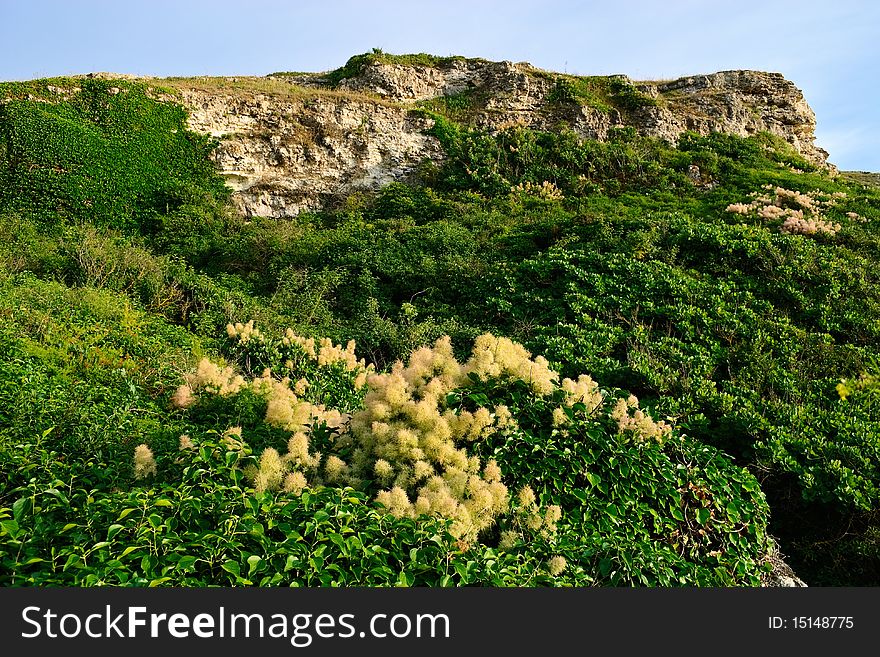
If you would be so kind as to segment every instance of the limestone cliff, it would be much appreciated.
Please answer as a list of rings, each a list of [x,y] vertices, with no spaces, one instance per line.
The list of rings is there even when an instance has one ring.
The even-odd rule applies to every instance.
[[[261,78],[199,78],[171,80],[191,114],[191,128],[220,138],[216,161],[233,190],[236,204],[244,215],[284,217],[319,208],[359,190],[374,190],[394,180],[407,179],[424,160],[439,162],[444,155],[438,141],[427,133],[433,120],[413,110],[436,102],[459,108],[461,120],[493,132],[514,125],[553,131],[563,125],[585,137],[603,140],[613,127],[632,126],[640,134],[674,141],[686,130],[706,134],[713,130],[743,136],[766,131],[782,137],[808,160],[826,166],[827,153],[814,145],[815,115],[796,86],[776,72],[728,71],[661,82],[634,82],[623,76],[584,78],[540,71],[529,65],[452,57],[412,63],[362,56],[358,66],[339,70],[344,74],[277,74]]]

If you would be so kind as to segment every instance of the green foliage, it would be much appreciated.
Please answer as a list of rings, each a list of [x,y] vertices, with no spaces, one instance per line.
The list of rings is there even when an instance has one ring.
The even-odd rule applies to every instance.
[[[116,80],[83,79],[60,88],[50,84],[51,80],[28,83],[43,99],[20,99],[20,83],[0,83],[0,96],[11,98],[0,105],[0,141],[5,145],[0,162],[0,212],[14,211],[41,218],[52,216],[58,220],[83,220],[127,230],[148,228],[159,214],[169,214],[190,203],[222,203],[228,193],[206,157],[212,145],[208,139],[185,129],[185,112],[176,104],[154,100],[144,85]],[[51,99],[50,86],[59,90]]]
[[[621,76],[557,76],[554,80],[554,84],[548,96],[550,103],[564,104],[578,103],[606,113],[614,109],[627,112],[657,105],[657,100],[637,90],[629,80]]]
[[[423,166],[419,180],[351,198],[336,210],[283,221],[238,218],[225,204],[227,193],[208,158],[211,142],[186,130],[183,110],[140,83],[59,79],[0,85],[0,433],[0,573],[14,584],[147,584],[716,585],[756,584],[771,533],[808,584],[880,583],[877,367],[880,338],[880,192],[870,176],[829,176],[776,136],[684,135],[674,146],[619,126],[600,144],[563,129],[544,132],[513,128],[492,135],[467,126],[484,100],[467,93],[425,103],[413,112],[429,118],[447,156],[442,166]],[[203,353],[220,354],[250,377],[293,361],[295,372],[315,381],[312,401],[356,412],[364,394],[277,340],[246,345],[218,338],[227,324],[251,319],[269,334],[289,325],[300,335],[349,341],[380,370],[446,334],[460,356],[485,331],[510,337],[547,356],[564,377],[589,371],[607,392],[626,389],[658,418],[671,417],[678,430],[662,444],[636,445],[621,438],[608,418],[582,419],[563,429],[549,424],[553,404],[512,386],[475,385],[455,391],[455,403],[470,411],[490,400],[514,408],[520,426],[472,448],[483,458],[497,458],[509,487],[533,486],[542,503],[564,507],[555,538],[528,533],[516,507],[468,549],[454,543],[442,522],[392,518],[369,502],[376,490],[327,487],[294,494],[256,492],[241,474],[257,453],[227,457],[216,434],[240,425],[253,450],[284,447],[288,432],[266,424],[267,398],[248,391],[202,399],[186,412],[168,408],[168,398]],[[822,212],[842,229],[834,235],[781,235],[777,223],[725,210],[767,187],[839,197]],[[656,103],[622,78],[555,76],[549,111],[562,117],[575,102],[624,116]],[[334,86],[374,62],[444,67],[444,58],[375,52],[355,57],[326,78]],[[131,454],[143,442],[158,457],[158,476],[134,486]],[[336,437],[327,427],[315,440],[329,454]],[[187,432],[200,447],[181,454],[177,439]],[[556,577],[547,568],[554,556],[568,563]],[[519,542],[501,545],[504,531],[520,532]]]
[[[359,76],[364,68],[370,65],[381,64],[396,64],[401,66],[435,68],[447,66],[451,63],[457,61],[466,61],[466,57],[456,56],[440,57],[425,53],[396,55],[384,52],[380,49],[374,48],[371,52],[353,56],[341,67],[324,75],[324,79],[328,84],[335,86],[345,79]]]
[[[877,503],[878,461],[872,456],[876,449],[875,416],[866,405],[841,409],[831,394],[835,373],[856,369],[864,352],[848,345],[835,345],[835,339],[798,314],[792,317],[731,276],[725,281],[689,273],[662,262],[633,260],[621,254],[608,254],[569,247],[552,249],[521,265],[519,277],[508,285],[515,293],[498,299],[503,308],[541,308],[528,343],[544,349],[551,361],[565,364],[565,372],[589,370],[600,380],[660,399],[662,409],[681,418],[695,436],[745,457],[767,459],[783,471],[802,475],[805,497],[868,509]],[[822,359],[804,357],[813,350],[822,350]],[[709,266],[710,256],[702,255],[702,267]],[[787,290],[796,285],[797,280],[785,282]],[[528,288],[519,281],[532,281]]]
[[[208,585],[315,586],[436,585],[457,583],[461,578],[452,567],[437,569],[437,563],[448,563],[455,548],[442,525],[394,519],[373,508],[361,493],[343,489],[306,490],[298,497],[256,493],[246,487],[240,463],[248,454],[227,450],[208,433],[191,448],[175,456],[181,467],[180,480],[169,486],[137,487],[124,491],[104,490],[37,440],[25,442],[4,453],[3,468],[27,472],[27,484],[14,488],[3,483],[0,493],[0,575],[7,585],[49,585],[204,586]]]
[[[566,193],[579,195],[599,191],[614,194],[649,187],[660,187],[664,185],[687,185],[685,178],[667,164],[668,153],[659,140],[635,137],[634,133],[623,130],[614,131],[611,141],[601,142],[580,139],[573,131],[563,129],[558,132],[540,132],[519,128],[508,128],[494,136],[452,125],[445,117],[434,114],[435,124],[431,131],[441,142],[450,156],[439,175],[438,186],[445,189],[472,190],[489,197],[507,194],[516,184],[552,182]]]
[[[536,397],[523,385],[502,385],[492,382],[466,389],[461,397],[464,407],[487,403],[504,403],[518,420],[518,426],[490,437],[478,445],[477,453],[497,460],[511,489],[529,485],[543,504],[560,504],[564,513],[553,548],[575,568],[589,574],[596,584],[650,586],[707,585],[711,586],[758,585],[769,545],[766,530],[769,508],[758,483],[752,475],[718,451],[688,437],[674,436],[664,441],[633,442],[617,432],[615,422],[600,412],[578,419],[579,405],[569,411],[572,421],[562,429],[551,426],[552,410],[562,399]]]
[[[188,333],[136,308],[117,294],[85,288],[71,290],[59,284],[37,280],[24,273],[0,283],[0,315],[3,325],[0,338],[3,348],[0,363],[0,452],[36,434],[46,432],[45,443],[65,454],[113,459],[143,440],[142,436],[166,432],[159,419],[164,413],[163,399],[178,383],[181,369],[199,349],[198,342]],[[20,473],[8,469],[8,480],[16,481]],[[128,478],[128,474],[119,473],[113,477]]]
[[[455,130],[454,124],[470,124],[480,111],[484,111],[488,96],[484,93],[469,89],[456,94],[442,95],[419,102],[413,114],[420,115],[428,115],[442,122],[446,122],[446,126]],[[435,133],[443,131],[443,126],[434,128]]]

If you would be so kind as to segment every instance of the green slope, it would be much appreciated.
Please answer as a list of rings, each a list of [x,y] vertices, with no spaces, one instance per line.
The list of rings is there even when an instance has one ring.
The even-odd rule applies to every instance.
[[[319,583],[736,585],[759,582],[771,533],[807,584],[878,585],[880,482],[880,287],[880,194],[865,175],[828,176],[774,137],[685,136],[674,146],[620,129],[608,143],[512,128],[493,137],[470,128],[462,114],[436,103],[414,111],[429,114],[448,157],[442,167],[425,167],[419,180],[356,197],[334,212],[300,215],[295,222],[242,221],[227,207],[228,194],[208,161],[211,144],[185,129],[183,109],[139,84],[119,81],[56,80],[0,85],[0,148],[0,255],[4,319],[0,435],[7,482],[0,491],[0,572],[11,583],[306,583],[309,559],[326,566]],[[516,415],[518,426],[460,446],[476,459],[497,459],[512,500],[524,485],[536,491],[541,508],[562,507],[559,525],[541,537],[514,503],[465,546],[441,515],[417,520],[389,516],[371,502],[387,483],[369,475],[333,483],[323,471],[303,471],[312,491],[300,496],[257,484],[265,448],[286,452],[289,431],[267,423],[267,397],[248,388],[177,409],[168,402],[204,353],[233,365],[249,380],[269,365],[279,378],[286,371],[284,327],[306,337],[356,340],[358,352],[381,370],[447,334],[461,363],[480,334],[506,335],[546,358],[561,377],[593,376],[604,396],[603,413],[553,418],[563,392],[538,394],[503,376],[462,384],[441,408],[459,413],[504,404]],[[350,412],[377,402],[354,392],[346,373],[293,359],[289,387],[305,376],[312,401]],[[610,413],[630,393],[650,416],[671,425],[670,439],[647,444]],[[355,445],[316,425],[309,438],[316,447],[356,469]],[[160,467],[153,478],[135,481],[131,454],[142,443],[150,446]],[[366,532],[380,545],[370,561],[353,566],[347,534]],[[254,320],[267,337],[245,345],[224,333],[225,323]],[[230,532],[222,508],[241,503],[251,539]],[[230,457],[219,436],[231,426],[241,426],[247,449]],[[133,531],[115,529],[125,508],[150,508]],[[184,432],[203,448],[192,462],[182,463],[177,440]],[[92,522],[81,516],[91,494],[102,506]],[[158,553],[148,547],[162,531],[175,537]],[[214,546],[210,560],[192,559],[206,540]],[[440,550],[449,565],[443,573],[430,568]],[[407,560],[406,540],[425,549]],[[105,544],[86,555],[75,546]]]

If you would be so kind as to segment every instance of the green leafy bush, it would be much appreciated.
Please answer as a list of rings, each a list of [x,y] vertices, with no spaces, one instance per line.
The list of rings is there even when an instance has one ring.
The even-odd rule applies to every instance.
[[[0,212],[14,211],[44,219],[86,221],[127,230],[149,228],[160,214],[169,214],[193,202],[215,204],[228,198],[228,192],[207,157],[212,142],[186,129],[184,110],[174,103],[157,101],[144,85],[116,80],[84,79],[28,82],[28,90],[37,93],[25,95],[20,83],[0,83],[0,95],[9,99],[0,104],[0,140],[5,146],[0,164]]]
[[[399,518],[450,520],[447,532],[468,550],[492,550],[508,559],[532,558],[561,583],[656,585],[727,585],[759,582],[771,543],[766,531],[768,508],[755,478],[715,450],[674,433],[668,423],[653,420],[631,396],[612,403],[589,377],[560,380],[540,357],[534,358],[513,342],[488,335],[479,337],[466,364],[455,360],[448,338],[413,353],[406,366],[399,362],[388,374],[369,375],[363,406],[349,418],[315,403],[326,398],[314,392],[310,381],[333,377],[345,387],[364,371],[350,352],[323,340],[318,353],[314,342],[288,333],[286,342],[277,343],[249,324],[229,329],[241,363],[270,349],[277,364],[277,377],[247,379],[203,361],[180,397],[190,419],[204,429],[222,433],[223,440],[250,455],[251,445],[262,444],[260,456],[244,469],[257,490],[284,490],[296,497],[312,487],[355,486]],[[253,393],[266,399],[252,419],[229,431],[229,415],[205,413],[208,408],[242,409]],[[287,432],[289,443],[266,441],[265,424]],[[652,517],[653,525],[633,520]]]
[[[376,538],[385,555],[367,561],[356,582],[519,585],[652,584],[753,584],[759,579],[771,532],[808,584],[879,583],[876,368],[880,305],[880,192],[860,179],[830,176],[773,135],[684,134],[675,146],[617,126],[601,144],[564,129],[543,132],[514,127],[490,135],[470,123],[485,99],[465,93],[412,110],[434,120],[431,132],[447,150],[443,165],[421,167],[418,180],[355,196],[333,211],[299,215],[295,221],[243,220],[224,205],[227,193],[208,158],[212,143],[185,130],[184,112],[159,90],[126,81],[62,80],[4,84],[0,121],[0,453],[8,477],[1,494],[3,570],[18,583],[264,583],[325,582],[270,554],[272,545],[292,546],[251,508],[256,503],[278,527],[286,513],[305,523],[320,510],[359,533],[398,531],[428,551],[410,558],[395,537]],[[468,541],[441,518],[391,517],[373,502],[388,485],[372,475],[379,453],[356,465],[355,442],[343,439],[341,416],[366,412],[373,403],[342,360],[321,364],[308,353],[307,339],[326,335],[337,354],[351,338],[380,375],[447,334],[451,357],[465,364],[477,337],[487,333],[510,338],[547,357],[563,378],[590,372],[603,386],[607,406],[594,416],[562,402],[558,388],[542,395],[512,380],[463,379],[437,404],[437,412],[461,415],[504,405],[517,424],[454,447],[500,469],[510,503]],[[296,495],[266,486],[274,461],[288,453],[293,430],[266,419],[284,408],[253,381],[276,387],[284,379],[297,401],[340,414],[311,426],[308,455],[324,470],[331,455],[351,468],[347,482],[310,475]],[[547,111],[563,120],[574,101],[626,116],[653,104],[622,78],[560,76]],[[197,402],[177,409],[182,369],[192,376],[204,354],[220,373],[230,366],[226,395],[194,390]],[[405,61],[379,51],[350,61],[330,81],[336,83],[374,61],[435,66],[445,62],[420,55]],[[781,230],[810,197],[821,204],[821,218],[834,231]],[[225,505],[255,518],[270,538],[231,533],[219,510]],[[202,481],[180,456],[181,435],[211,452],[199,455]],[[336,538],[321,539],[325,563],[353,564]],[[149,508],[159,498],[170,501],[143,515],[134,534],[118,516],[125,508]],[[168,549],[147,547],[154,512],[169,537]],[[651,418],[663,441],[634,442],[634,432]],[[198,556],[200,541],[220,546],[212,564],[177,559]],[[141,475],[156,461],[156,474],[136,481],[131,456],[141,444]],[[225,463],[226,439],[243,442],[241,462]],[[129,544],[83,549],[107,541],[112,526]],[[294,540],[299,560],[316,558],[305,538]],[[172,524],[187,513],[198,519],[191,534]],[[88,524],[89,496],[105,509]],[[418,498],[416,482],[399,482],[406,495]],[[26,496],[47,513],[30,518]],[[445,564],[443,573],[421,569],[432,561]],[[301,341],[283,343],[287,325]]]

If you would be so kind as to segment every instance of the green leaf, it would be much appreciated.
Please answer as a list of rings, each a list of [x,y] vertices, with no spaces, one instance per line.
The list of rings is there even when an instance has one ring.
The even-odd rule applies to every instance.
[[[228,561],[221,565],[222,569],[236,576],[236,577],[240,576],[240,566],[238,562],[232,561]]]
[[[198,560],[198,558],[194,556],[187,555],[180,558],[176,566],[177,569],[185,571],[191,569]]]
[[[696,510],[696,518],[699,523],[705,525],[710,517],[711,513],[709,509],[705,508],[700,508]]]
[[[27,512],[31,505],[31,498],[27,497],[23,497],[14,502],[12,506],[13,514],[14,519],[17,521],[21,520],[22,515]]]
[[[69,501],[66,495],[57,489],[55,488],[50,488],[43,491],[47,494],[52,496],[56,498],[60,501],[65,504],[69,504]]]
[[[137,510],[138,509],[132,508],[127,508],[122,511],[116,520],[116,522],[118,522],[125,518],[129,515]]]
[[[169,500],[164,498],[160,498],[155,501],[154,504],[155,507],[169,507],[173,506],[172,502]]]
[[[585,476],[592,486],[597,486],[601,483],[602,479],[599,475],[589,472],[585,472]]]
[[[261,556],[256,555],[252,555],[247,558],[247,562],[249,566],[248,573],[248,577],[252,576],[254,572],[258,570],[262,566],[263,560]]]
[[[107,535],[107,540],[110,540],[124,528],[122,524],[113,524],[108,528]]]
[[[81,562],[79,555],[75,554],[70,554],[62,568],[62,572],[66,572],[68,570]]]
[[[156,557],[152,555],[148,554],[141,559],[141,570],[145,573],[151,572],[155,568],[157,561]]]
[[[19,527],[18,523],[14,520],[4,520],[0,522],[0,529],[2,529],[3,535],[9,535],[14,538],[18,533]]]

